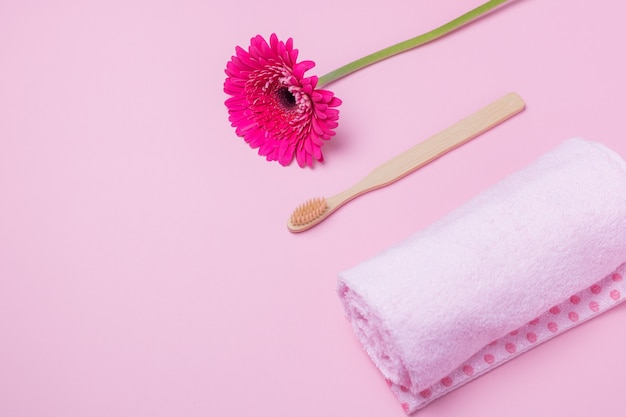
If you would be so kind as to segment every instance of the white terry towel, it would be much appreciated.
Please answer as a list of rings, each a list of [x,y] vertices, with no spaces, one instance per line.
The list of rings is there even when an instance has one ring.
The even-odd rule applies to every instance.
[[[579,139],[570,139],[525,168],[469,201],[442,219],[396,246],[339,275],[339,294],[357,337],[409,414],[435,399],[546,340],[621,302],[626,295],[625,269],[626,257],[626,164],[617,154],[600,144]]]

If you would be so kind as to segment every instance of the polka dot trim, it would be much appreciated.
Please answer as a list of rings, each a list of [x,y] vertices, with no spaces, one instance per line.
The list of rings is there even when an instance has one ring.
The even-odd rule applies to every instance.
[[[588,288],[570,297],[562,303],[552,307],[543,314],[530,320],[520,328],[510,330],[501,338],[491,342],[451,373],[429,387],[407,387],[385,380],[398,398],[402,407],[407,414],[412,413],[445,394],[514,358],[526,351],[603,312],[625,300],[622,294],[626,294],[626,283],[623,278],[626,271],[626,263],[614,272]]]
[[[430,398],[432,395],[432,391],[430,389],[426,389],[420,392],[420,396],[424,398]]]

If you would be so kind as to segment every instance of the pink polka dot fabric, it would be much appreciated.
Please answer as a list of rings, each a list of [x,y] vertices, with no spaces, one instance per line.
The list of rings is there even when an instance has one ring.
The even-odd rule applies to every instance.
[[[434,224],[384,252],[340,274],[338,292],[356,335],[407,413],[412,413],[434,400],[516,357],[524,352],[621,303],[626,295],[626,164],[617,154],[602,145],[580,139],[570,139],[529,166],[482,193]]]
[[[387,381],[391,389],[398,398],[404,410],[410,413],[422,408],[435,399],[442,396],[466,383],[503,364],[530,349],[617,305],[624,300],[623,296],[626,292],[626,282],[623,278],[626,274],[626,265],[622,265],[620,268],[592,286],[574,295],[566,301],[553,307],[548,311],[519,328],[486,346],[449,374],[417,395],[412,394],[406,387]]]

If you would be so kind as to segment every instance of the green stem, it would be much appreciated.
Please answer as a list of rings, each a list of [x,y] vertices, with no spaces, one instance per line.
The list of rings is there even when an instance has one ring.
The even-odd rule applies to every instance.
[[[319,78],[318,87],[326,85],[349,74],[390,57],[420,46],[439,38],[467,24],[509,0],[490,0],[482,5],[439,27],[423,34],[391,46],[366,56],[343,66]]]

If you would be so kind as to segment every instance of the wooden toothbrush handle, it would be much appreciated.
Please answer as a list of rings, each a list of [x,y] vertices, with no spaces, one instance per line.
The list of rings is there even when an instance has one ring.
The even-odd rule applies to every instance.
[[[356,195],[387,185],[407,175],[437,158],[467,142],[525,109],[525,104],[517,93],[510,93],[506,95],[446,129],[423,141],[376,168],[354,187],[352,191]]]

